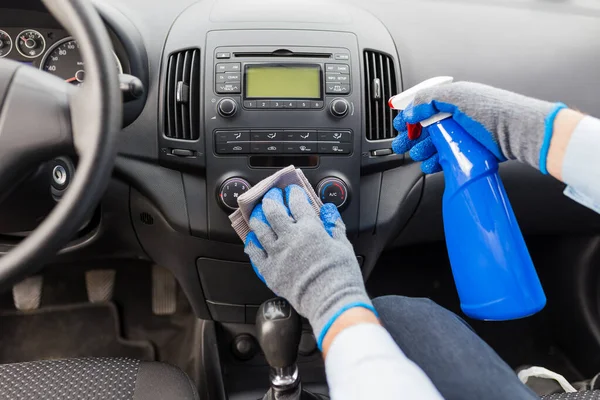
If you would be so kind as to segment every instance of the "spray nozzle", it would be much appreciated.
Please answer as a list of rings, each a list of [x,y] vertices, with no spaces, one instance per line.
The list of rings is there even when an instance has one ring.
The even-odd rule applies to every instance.
[[[401,93],[390,98],[388,104],[392,109],[403,110],[407,108],[409,104],[413,102],[415,95],[421,90],[432,87],[452,83],[454,77],[446,76],[439,76],[424,81],[406,90]],[[451,116],[451,114],[445,113],[440,113],[420,122],[421,126],[425,127]]]

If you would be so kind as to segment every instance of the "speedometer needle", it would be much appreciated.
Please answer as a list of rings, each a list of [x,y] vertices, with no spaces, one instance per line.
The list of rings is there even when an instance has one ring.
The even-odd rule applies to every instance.
[[[76,77],[72,77],[66,80],[65,81],[65,82],[70,83],[78,80],[77,79]]]

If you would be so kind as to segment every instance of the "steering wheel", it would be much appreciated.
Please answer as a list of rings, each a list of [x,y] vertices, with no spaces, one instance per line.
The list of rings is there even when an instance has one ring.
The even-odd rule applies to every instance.
[[[72,238],[98,203],[109,182],[116,153],[116,140],[121,124],[122,102],[110,39],[101,19],[89,0],[42,0],[49,11],[78,41],[86,71],[85,84],[77,88],[45,72],[5,59],[0,59],[0,203],[30,169],[56,156],[76,152],[79,160],[76,172],[64,196],[42,223],[12,250],[0,259],[0,291],[28,275],[36,272]]]

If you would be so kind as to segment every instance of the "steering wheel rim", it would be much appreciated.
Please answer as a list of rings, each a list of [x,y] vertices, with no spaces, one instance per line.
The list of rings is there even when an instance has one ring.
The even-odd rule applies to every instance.
[[[110,40],[103,22],[89,0],[42,0],[50,12],[78,41],[86,70],[86,80],[84,85],[76,89],[48,74],[26,66],[17,66],[14,62],[0,59],[0,77],[5,72],[5,78],[0,80],[0,152],[9,154],[5,144],[14,145],[29,163],[40,162],[68,149],[75,150],[79,157],[77,170],[64,196],[42,223],[17,246],[0,259],[0,290],[5,289],[26,276],[35,273],[43,267],[44,263],[72,238],[98,203],[109,182],[116,154],[116,140],[121,124],[122,103]],[[56,126],[39,128],[38,132],[24,132],[10,122],[10,106],[7,99],[12,99],[13,111],[28,95],[33,103],[37,100],[30,95],[32,87],[31,81],[38,83],[37,94],[45,100],[49,98],[55,99],[57,104],[53,109],[49,104],[40,105],[51,117]],[[11,165],[0,165],[0,183],[2,179],[1,173]],[[15,175],[5,175],[13,178],[10,184],[14,186]],[[9,160],[14,163],[19,157],[13,157]]]

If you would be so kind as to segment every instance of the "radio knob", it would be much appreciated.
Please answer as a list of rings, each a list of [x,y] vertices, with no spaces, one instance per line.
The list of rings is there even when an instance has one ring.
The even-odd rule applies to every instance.
[[[329,107],[330,111],[331,114],[335,117],[341,118],[346,116],[348,114],[350,107],[348,101],[342,98],[336,98],[331,102]]]
[[[226,118],[234,116],[237,111],[238,107],[237,103],[234,99],[230,98],[225,98],[221,100],[220,100],[217,106],[218,113],[223,117],[227,117]]]

